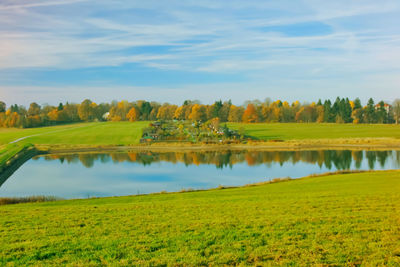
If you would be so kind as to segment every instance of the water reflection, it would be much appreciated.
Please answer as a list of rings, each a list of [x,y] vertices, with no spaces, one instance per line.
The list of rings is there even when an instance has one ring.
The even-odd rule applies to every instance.
[[[394,164],[397,169],[400,165],[400,151],[362,151],[340,150],[320,150],[318,151],[218,151],[196,152],[165,152],[161,153],[149,152],[135,152],[95,153],[84,153],[53,155],[49,155],[43,156],[46,161],[58,160],[62,163],[79,163],[88,168],[92,168],[96,162],[107,163],[135,162],[145,166],[160,162],[183,163],[187,166],[191,165],[210,164],[215,165],[217,169],[230,168],[237,163],[245,163],[249,166],[256,166],[262,164],[278,163],[282,166],[286,163],[290,163],[295,164],[300,162],[304,163],[315,164],[322,168],[323,167],[329,170],[333,169],[338,170],[361,169],[364,157],[367,161],[369,169],[375,169],[377,163],[383,169],[389,159],[394,159]],[[33,158],[37,160],[39,157]]]

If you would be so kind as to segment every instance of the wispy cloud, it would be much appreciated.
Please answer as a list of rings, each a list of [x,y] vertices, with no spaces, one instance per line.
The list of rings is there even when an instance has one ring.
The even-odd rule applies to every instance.
[[[305,79],[319,80],[312,85],[321,87],[320,83],[338,83],[337,77],[358,79],[357,88],[365,85],[364,80],[372,73],[388,79],[399,74],[400,30],[397,26],[400,22],[399,2],[395,0],[377,1],[322,1],[316,0],[294,1],[209,1],[139,1],[43,0],[39,1],[3,1],[0,5],[0,76],[6,73],[30,70],[77,70],[87,68],[115,67],[127,71],[124,66],[134,63],[139,67],[154,69],[156,80],[158,72],[169,71],[218,74],[235,74],[245,77],[249,85],[271,83],[272,78],[275,86],[294,88],[294,82],[310,85]],[[14,76],[0,78],[0,82],[7,80],[7,85],[19,86],[19,79],[12,80]],[[107,71],[98,74],[107,80]],[[394,85],[386,84],[388,92]],[[191,86],[197,84],[195,79],[190,82]],[[173,87],[173,83],[165,86]]]
[[[20,1],[20,3],[16,4],[15,5],[15,1],[6,1],[1,4],[0,5],[0,10],[6,10],[25,9],[38,7],[55,6],[73,4],[81,2],[88,1],[89,0],[59,0],[57,1],[37,1],[33,3],[31,2],[33,1]]]

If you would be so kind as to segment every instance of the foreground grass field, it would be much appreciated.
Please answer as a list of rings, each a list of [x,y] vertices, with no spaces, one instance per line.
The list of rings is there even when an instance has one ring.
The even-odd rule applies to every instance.
[[[67,264],[84,266],[105,264],[138,265],[176,264],[180,265],[237,264],[311,265],[315,264],[338,265],[385,265],[399,266],[400,259],[400,171],[387,171],[318,177],[258,186],[223,190],[111,198],[0,206],[0,265],[46,265]]]
[[[400,125],[388,124],[352,124],[312,123],[271,123],[273,124],[263,123],[248,124],[238,123],[229,123],[228,126],[234,129],[244,128],[245,134],[263,140],[275,139],[284,140],[322,139],[354,138],[400,138]]]

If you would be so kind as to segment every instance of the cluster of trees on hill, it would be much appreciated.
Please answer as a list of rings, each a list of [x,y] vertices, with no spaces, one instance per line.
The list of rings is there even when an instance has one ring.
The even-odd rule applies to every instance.
[[[0,127],[17,127],[24,128],[44,126],[75,122],[98,121],[120,121],[173,120],[187,120],[204,122],[217,117],[220,122],[243,122],[247,123],[264,122],[307,122],[350,123],[398,123],[400,119],[400,100],[396,100],[390,105],[381,101],[376,105],[372,97],[364,107],[358,98],[351,102],[348,98],[338,98],[333,103],[329,100],[314,102],[310,104],[302,104],[298,101],[291,103],[267,99],[263,102],[258,100],[245,102],[243,106],[235,106],[229,101],[217,101],[211,105],[204,105],[197,101],[186,100],[181,106],[167,103],[150,102],[142,100],[134,102],[123,101],[97,104],[87,99],[79,104],[61,103],[57,106],[46,105],[42,106],[32,102],[27,110],[24,106],[12,105],[8,108],[5,103],[0,101]]]

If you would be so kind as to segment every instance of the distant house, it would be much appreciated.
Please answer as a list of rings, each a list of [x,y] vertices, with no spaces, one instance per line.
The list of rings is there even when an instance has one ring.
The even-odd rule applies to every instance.
[[[104,113],[102,117],[104,120],[108,120],[109,116],[110,116],[110,112],[105,112],[107,113]]]
[[[390,104],[384,103],[384,109],[385,109],[387,113],[389,113],[392,106]],[[375,107],[376,110],[380,108],[380,104],[376,104]]]

